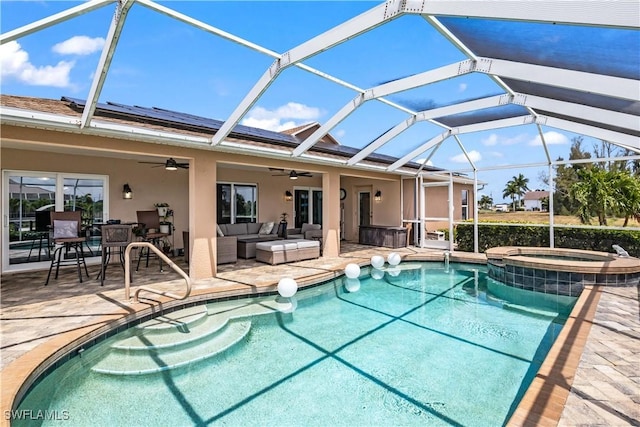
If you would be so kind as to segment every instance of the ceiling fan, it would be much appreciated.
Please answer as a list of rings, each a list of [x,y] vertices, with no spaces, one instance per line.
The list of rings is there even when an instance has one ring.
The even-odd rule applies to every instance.
[[[186,169],[190,168],[188,163],[178,163],[175,159],[171,158],[170,158],[163,162],[147,162],[141,161],[137,163],[146,164],[152,164],[157,166],[151,166],[153,167],[157,167],[164,166],[166,170],[176,170],[179,168]]]
[[[274,176],[287,176],[291,179],[294,180],[299,178],[297,177],[312,177],[313,175],[309,172],[298,172],[294,170],[290,170],[288,173],[284,170],[286,169],[278,168],[271,168],[270,166],[269,170],[273,172],[281,172],[279,173],[271,175]]]

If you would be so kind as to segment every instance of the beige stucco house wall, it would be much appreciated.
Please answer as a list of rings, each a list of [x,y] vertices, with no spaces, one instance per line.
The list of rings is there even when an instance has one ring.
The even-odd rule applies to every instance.
[[[402,199],[400,176],[380,172],[293,161],[211,150],[206,146],[198,149],[187,146],[176,146],[158,143],[151,138],[146,141],[41,129],[3,124],[1,130],[0,166],[2,170],[33,171],[105,175],[108,182],[108,209],[103,220],[118,219],[127,222],[136,220],[136,210],[153,209],[156,202],[167,202],[174,211],[174,247],[181,248],[190,243],[190,274],[194,279],[216,276],[216,182],[256,183],[258,190],[258,222],[279,221],[282,212],[293,213],[293,202],[285,200],[284,193],[300,186],[321,188],[323,192],[323,253],[328,256],[338,255],[341,238],[358,241],[358,191],[368,191],[371,196],[371,225],[402,226],[403,210],[406,218],[413,218],[413,180],[405,180],[404,195]],[[190,164],[190,168],[170,171],[140,161],[165,161],[169,156]],[[446,206],[447,194],[435,194],[429,197],[428,215],[447,215],[439,211]],[[276,176],[268,167],[309,171],[314,177],[291,180],[286,176]],[[135,192],[132,200],[122,199],[122,187],[127,182]],[[182,242],[182,231],[189,231],[191,242]],[[373,196],[378,191],[382,193],[381,201],[375,201]],[[347,196],[341,201],[339,189],[344,189]],[[460,192],[457,188],[454,194],[458,207]]]

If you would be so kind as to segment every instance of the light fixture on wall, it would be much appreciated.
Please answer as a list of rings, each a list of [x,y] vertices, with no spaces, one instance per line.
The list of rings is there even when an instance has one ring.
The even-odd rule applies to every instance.
[[[132,199],[133,197],[133,193],[131,188],[127,182],[123,187],[123,199]]]
[[[382,195],[381,196],[381,191],[379,190],[378,189],[374,195],[374,200],[378,202],[381,201]]]
[[[291,192],[287,190],[285,193],[284,197],[285,201],[291,201],[293,200],[293,196]]]

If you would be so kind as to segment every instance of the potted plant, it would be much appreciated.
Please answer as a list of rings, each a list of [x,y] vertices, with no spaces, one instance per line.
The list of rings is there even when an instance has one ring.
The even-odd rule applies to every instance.
[[[169,204],[164,202],[159,202],[161,203],[156,203],[154,206],[156,207],[158,211],[158,215],[161,217],[166,217]]]
[[[171,252],[171,245],[168,239],[163,239],[161,243],[162,243],[162,249],[165,254],[169,255]]]
[[[287,218],[288,214],[284,211],[281,215],[281,220],[279,226],[278,232],[278,236],[285,239],[287,238]]]
[[[160,227],[160,232],[162,233],[166,233],[171,234],[171,230],[172,222],[168,220],[173,216],[173,210],[166,208],[165,208],[163,217],[159,223]]]

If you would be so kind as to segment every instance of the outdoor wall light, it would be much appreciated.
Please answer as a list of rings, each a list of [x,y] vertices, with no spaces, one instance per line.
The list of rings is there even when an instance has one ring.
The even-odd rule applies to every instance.
[[[133,193],[131,188],[127,182],[123,187],[123,199],[132,199],[133,197]]]
[[[285,193],[284,197],[285,201],[291,201],[293,200],[293,196],[291,192],[287,190]]]
[[[374,200],[378,202],[381,201],[382,195],[381,196],[381,191],[379,190],[378,189],[374,195]]]

